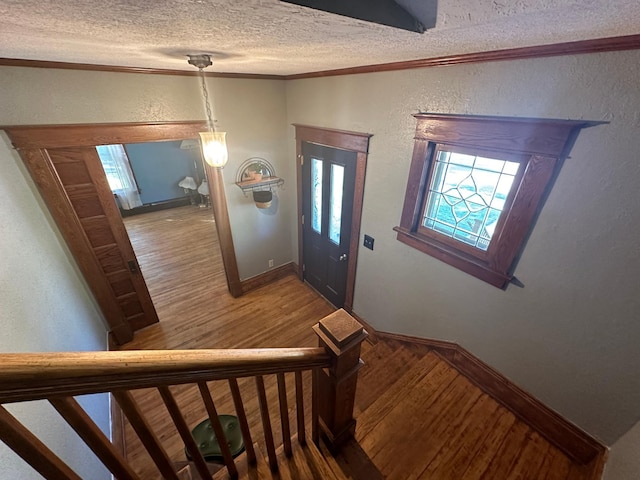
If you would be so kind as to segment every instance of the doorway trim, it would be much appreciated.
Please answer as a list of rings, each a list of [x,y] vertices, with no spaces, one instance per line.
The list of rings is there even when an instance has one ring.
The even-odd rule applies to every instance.
[[[299,279],[303,281],[303,236],[302,219],[303,215],[302,198],[302,142],[312,143],[354,152],[357,154],[356,176],[355,180],[350,244],[349,246],[345,300],[343,309],[352,312],[357,260],[357,254],[360,238],[360,231],[363,203],[366,166],[368,156],[369,140],[372,134],[332,129],[299,124],[292,124],[295,128],[296,150],[298,233],[298,261],[297,272]]]
[[[199,138],[198,133],[207,129],[206,123],[201,121],[182,121],[176,122],[127,123],[40,125],[0,126],[0,130],[5,130],[14,146],[19,152],[23,161],[33,176],[29,163],[30,152],[41,151],[46,155],[46,149],[72,147],[93,147],[97,145],[139,143],[162,141],[170,141]],[[234,298],[243,295],[234,247],[221,171],[207,165],[207,173],[210,179],[209,185],[213,206],[213,211],[229,291]],[[70,248],[76,261],[80,264],[87,261],[76,254],[76,248]],[[56,205],[50,205],[47,199],[48,195],[42,195],[45,203],[50,210],[56,210]],[[58,224],[58,216],[52,211],[59,229],[63,230],[69,226]],[[56,189],[55,185],[42,186],[36,181],[39,189]],[[76,242],[79,249],[85,249],[83,242]]]

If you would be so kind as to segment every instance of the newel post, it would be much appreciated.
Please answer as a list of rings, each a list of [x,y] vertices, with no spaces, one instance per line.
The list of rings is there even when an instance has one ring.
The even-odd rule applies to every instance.
[[[319,339],[319,345],[325,348],[332,358],[332,365],[327,369],[319,369],[316,373],[316,390],[314,399],[318,420],[313,432],[313,439],[317,443],[320,433],[322,433],[330,450],[335,452],[348,440],[354,436],[356,422],[353,417],[358,371],[364,364],[360,358],[361,343],[365,340],[368,335],[363,326],[345,311],[341,309],[324,318],[317,324],[313,328]]]

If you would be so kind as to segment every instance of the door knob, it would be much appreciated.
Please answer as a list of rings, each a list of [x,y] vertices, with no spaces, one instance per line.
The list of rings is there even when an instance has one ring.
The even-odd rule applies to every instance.
[[[340,254],[339,261],[343,262],[347,260],[347,254],[345,253],[341,255]]]

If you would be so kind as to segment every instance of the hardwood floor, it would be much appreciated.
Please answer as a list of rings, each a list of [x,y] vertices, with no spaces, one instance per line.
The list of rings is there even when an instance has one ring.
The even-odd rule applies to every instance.
[[[378,478],[401,479],[498,479],[595,480],[601,476],[599,459],[586,466],[575,465],[561,452],[474,385],[436,354],[426,347],[393,340],[364,343],[362,355],[365,365],[360,372],[355,409],[357,424],[355,441],[347,445],[336,460],[349,479],[374,480]],[[332,306],[292,275],[235,299],[227,292],[210,211],[192,206],[126,218],[127,227],[161,321],[137,333],[126,349],[232,348],[315,346],[317,341],[310,327],[333,310]],[[139,390],[134,395],[145,409],[146,416],[174,462],[184,461],[183,447],[156,390]],[[207,416],[195,386],[171,388],[187,421],[193,427]],[[158,473],[131,428],[127,425],[125,443],[128,457],[142,478],[158,478]],[[260,416],[252,378],[239,382],[255,441],[260,443]],[[211,382],[210,387],[220,413],[235,413],[226,382]],[[275,378],[265,377],[275,439],[281,438],[277,413],[277,390]],[[293,378],[287,378],[289,405],[293,405]],[[309,392],[310,377],[305,374],[305,390]],[[295,425],[295,412],[290,411],[290,424]],[[185,230],[175,228],[176,224],[185,224]],[[312,402],[306,400],[306,411]]]
[[[598,479],[602,473],[599,459],[586,466],[575,465],[560,451],[469,381],[440,357],[426,347],[389,340],[365,347],[362,355],[365,365],[360,376],[356,398],[356,439],[369,458],[386,478],[393,479],[577,479]]]
[[[199,315],[204,313],[193,308],[194,302],[204,301],[212,293],[226,291],[226,281],[212,212],[211,208],[201,208],[192,205],[178,208],[158,211],[129,217],[123,219],[142,272],[161,322],[164,320],[177,318],[184,314]]]

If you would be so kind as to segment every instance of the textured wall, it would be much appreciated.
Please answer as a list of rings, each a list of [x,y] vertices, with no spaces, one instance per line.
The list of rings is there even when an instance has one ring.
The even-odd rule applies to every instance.
[[[221,128],[229,132],[230,161],[224,172],[235,243],[242,279],[265,270],[270,257],[277,265],[296,258],[294,129],[285,125],[294,122],[373,133],[366,183],[362,231],[376,237],[376,251],[359,250],[354,310],[379,329],[456,341],[586,430],[611,444],[640,419],[640,380],[632,368],[640,361],[638,280],[633,276],[640,266],[637,243],[640,205],[636,186],[640,180],[637,157],[640,146],[640,100],[637,89],[640,51],[460,66],[288,82],[214,79],[215,107]],[[396,241],[391,227],[398,225],[416,125],[410,114],[419,110],[436,112],[547,117],[610,121],[606,124],[583,131],[564,166],[515,272],[526,286],[501,291]],[[4,67],[0,69],[0,124],[75,123],[203,119],[196,78],[42,70]],[[28,183],[5,137],[0,143],[1,183],[5,198],[18,198],[0,205],[4,228],[17,229],[20,248],[48,252],[44,259],[61,261],[60,269],[71,265],[32,187],[11,186],[13,177]],[[234,184],[238,165],[251,156],[267,157],[286,182],[271,210],[259,211]],[[25,259],[17,257],[1,265],[3,287],[12,284]],[[0,297],[3,303],[14,302],[13,311],[35,307],[14,291]],[[57,276],[39,268],[45,290],[58,282]],[[43,228],[42,217],[51,230],[50,235],[34,235],[24,228]],[[38,266],[49,264],[38,256]]]
[[[295,173],[286,162],[286,118],[284,81],[209,79],[209,85],[214,105],[214,113],[220,129],[228,132],[229,162],[223,172],[233,234],[241,279],[245,279],[268,270],[268,260],[273,258],[275,267],[288,262],[292,259],[289,230],[290,204],[295,201]],[[0,124],[44,124],[199,120],[204,119],[204,110],[198,77],[126,74],[3,67],[0,71],[0,103],[3,107]],[[264,157],[274,165],[277,173],[285,179],[285,188],[277,191],[272,208],[259,212],[250,197],[245,197],[235,183],[237,169],[244,160],[255,156]]]
[[[0,204],[0,244],[2,255],[0,263],[0,324],[4,330],[0,337],[0,351],[52,351],[105,349],[105,332],[100,315],[36,190],[16,153],[12,151],[8,138],[3,133],[0,139],[0,190],[3,200]],[[196,120],[205,118],[198,78],[122,74],[0,67],[0,125],[164,121]],[[291,260],[288,203],[295,202],[293,197],[267,212],[258,211],[251,200],[244,197],[235,184],[236,169],[247,157],[262,156],[272,162],[279,174],[284,168],[286,144],[284,85],[279,81],[243,81],[215,80],[210,82],[215,98],[217,119],[228,132],[230,159],[224,175],[241,278],[246,278],[266,270],[268,259],[273,258],[276,266]],[[28,425],[34,425],[64,458],[71,458],[83,478],[110,478],[94,463],[92,455],[79,446],[72,431],[62,424],[47,404],[16,405],[12,410]],[[30,479],[30,469],[10,451],[0,445],[0,478]],[[103,429],[108,430],[108,405],[104,396],[84,403]],[[295,178],[284,177],[291,189],[280,193],[281,198],[295,194]]]
[[[0,144],[0,250],[2,257],[0,264],[0,352],[78,351],[106,349],[106,330],[101,316],[78,271],[70,262],[70,256],[52,220],[34,193],[35,188],[18,155],[8,148],[8,139],[1,134]],[[83,478],[106,479],[111,477],[47,402],[31,402],[26,404],[9,405],[9,410],[42,438],[44,442],[71,465]],[[0,441],[0,479],[31,479],[42,478]],[[109,433],[109,414],[108,395],[81,397],[81,403],[104,432]]]
[[[366,176],[362,231],[375,237],[375,251],[359,248],[354,310],[377,329],[457,342],[562,414],[610,445],[640,419],[640,378],[634,368],[640,361],[640,299],[638,292],[640,207],[638,155],[640,148],[640,98],[637,80],[640,76],[640,51],[444,67],[417,70],[292,81],[287,84],[288,123],[300,123],[373,133]],[[392,228],[399,223],[412,150],[415,121],[411,115],[419,110],[446,113],[604,120],[611,123],[582,131],[559,176],[515,272],[526,288],[510,287],[504,292],[397,241]],[[290,158],[294,152],[293,140],[289,140]]]
[[[296,209],[296,184],[295,169],[287,156],[285,86],[283,81],[227,80],[216,86],[216,116],[219,120],[219,129],[226,132],[230,158],[224,172],[230,219],[241,279],[246,279],[268,270],[268,260],[273,258],[275,267],[291,261],[292,257],[290,238],[290,217]],[[252,157],[262,157],[273,165],[278,176],[285,180],[284,188],[275,191],[272,206],[264,210],[257,209],[250,193],[246,197],[235,183],[238,169],[243,162]]]
[[[603,477],[606,480],[637,480],[640,476],[640,460],[637,453],[640,449],[640,423],[638,423],[615,443],[611,448]]]

